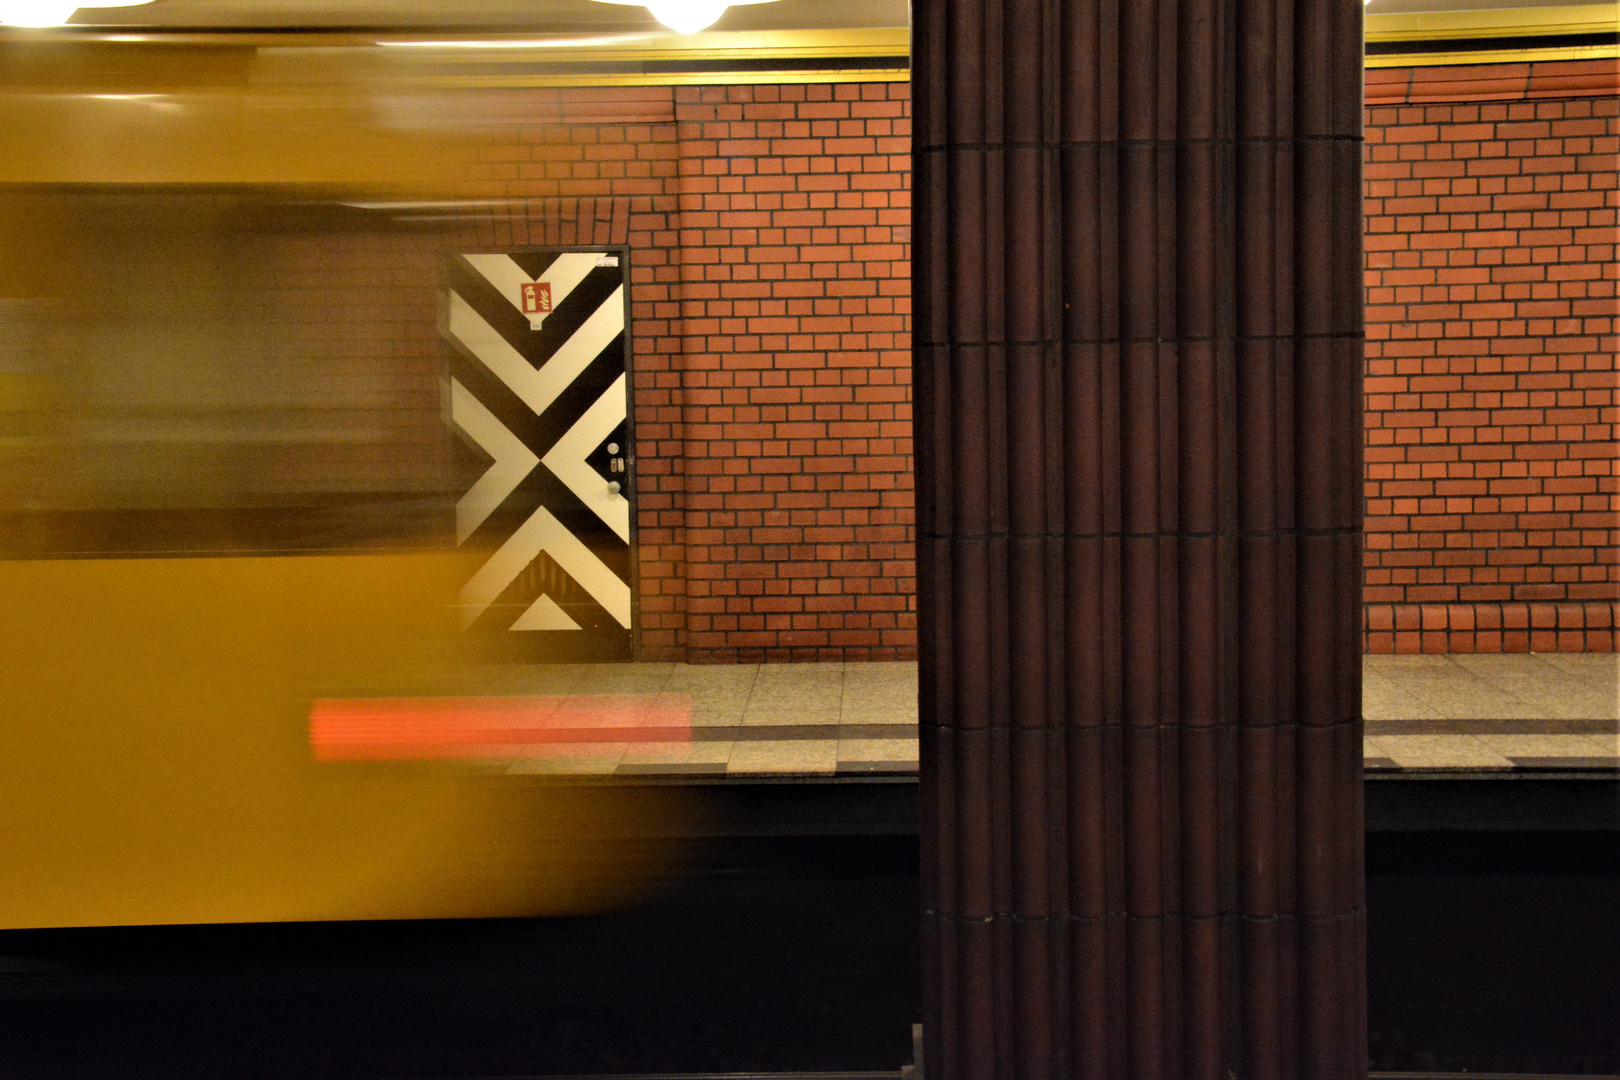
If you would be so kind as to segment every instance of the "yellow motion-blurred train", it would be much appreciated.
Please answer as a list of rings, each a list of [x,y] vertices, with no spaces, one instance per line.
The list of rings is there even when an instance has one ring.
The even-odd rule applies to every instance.
[[[446,241],[435,225],[400,221],[390,206],[454,203],[456,142],[441,123],[413,126],[412,111],[353,66],[250,48],[21,41],[0,42],[0,556],[0,927],[531,914],[589,910],[625,897],[641,869],[622,842],[654,809],[651,792],[517,782],[475,762],[318,762],[309,743],[311,701],[510,692],[522,674],[468,655],[453,616],[457,585],[468,572],[453,543],[459,452],[443,420],[437,276]]]

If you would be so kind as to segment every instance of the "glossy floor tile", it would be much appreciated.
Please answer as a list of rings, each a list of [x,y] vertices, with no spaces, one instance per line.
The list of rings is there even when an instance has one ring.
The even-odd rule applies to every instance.
[[[507,668],[490,673],[489,685],[502,693],[672,695],[691,705],[692,741],[673,746],[582,747],[576,756],[559,761],[515,760],[509,772],[664,777],[914,774],[917,769],[917,664],[898,662],[742,665],[627,664]],[[1370,656],[1364,658],[1365,761],[1369,770],[1479,772],[1620,770],[1620,656],[1613,654],[1556,654],[1552,655]]]

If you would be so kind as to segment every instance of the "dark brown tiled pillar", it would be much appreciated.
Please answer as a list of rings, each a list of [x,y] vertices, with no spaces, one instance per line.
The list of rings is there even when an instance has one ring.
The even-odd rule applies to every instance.
[[[1277,1080],[1365,1075],[1359,689],[1361,0],[917,0],[914,7],[916,392],[923,743],[926,1070],[929,1080],[1066,1077]]]

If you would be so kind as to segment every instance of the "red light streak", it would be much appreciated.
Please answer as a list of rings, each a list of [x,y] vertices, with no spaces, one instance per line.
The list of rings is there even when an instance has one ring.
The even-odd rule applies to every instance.
[[[691,702],[685,695],[566,695],[509,697],[339,699],[315,700],[310,711],[310,742],[316,760],[323,761],[473,759],[511,757],[561,757],[603,753],[604,744],[612,747],[649,745],[647,749],[691,742]]]

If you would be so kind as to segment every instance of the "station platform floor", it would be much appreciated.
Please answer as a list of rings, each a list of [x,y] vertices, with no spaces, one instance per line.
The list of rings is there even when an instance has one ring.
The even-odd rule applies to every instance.
[[[547,665],[507,671],[504,693],[673,695],[691,705],[692,739],[678,746],[580,746],[569,756],[513,759],[505,767],[510,774],[561,773],[579,776],[711,779],[916,775],[917,767],[917,664],[901,662],[696,665],[668,663]],[[1365,764],[1369,774],[1612,774],[1620,770],[1620,653],[1506,655],[1366,656],[1364,667]]]

